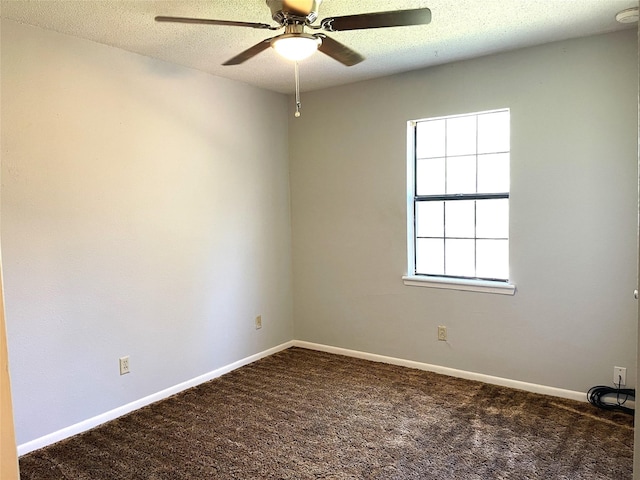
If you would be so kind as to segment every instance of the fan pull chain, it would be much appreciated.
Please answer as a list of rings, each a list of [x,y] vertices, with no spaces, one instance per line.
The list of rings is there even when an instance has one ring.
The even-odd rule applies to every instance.
[[[295,68],[295,86],[296,102],[296,106],[295,117],[300,117],[301,113],[300,114],[301,103],[300,98],[299,75],[299,70],[298,61],[294,62]]]

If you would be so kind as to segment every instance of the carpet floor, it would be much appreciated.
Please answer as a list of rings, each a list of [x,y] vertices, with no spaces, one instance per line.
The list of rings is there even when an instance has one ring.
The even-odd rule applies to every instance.
[[[601,410],[586,404],[385,364],[296,348],[291,348],[71,438],[20,457],[21,479],[85,479],[89,480],[174,479],[524,479],[624,480],[632,478],[633,448],[633,418],[625,414]]]

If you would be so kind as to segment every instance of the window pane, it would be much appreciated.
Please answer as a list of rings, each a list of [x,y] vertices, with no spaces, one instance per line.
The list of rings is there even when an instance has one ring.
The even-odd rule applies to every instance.
[[[478,240],[476,245],[477,259],[477,276],[483,278],[499,279],[508,280],[509,276],[509,251],[508,240]]]
[[[502,154],[496,154],[478,155],[478,162],[477,166],[478,172],[477,177],[477,187],[479,193],[501,193],[510,191],[510,185],[509,152]]]
[[[473,239],[467,240],[447,239],[445,245],[445,274],[451,276],[475,277],[475,242]]]
[[[469,193],[476,193],[476,156],[464,156],[462,157],[451,157],[447,158],[446,182],[446,193],[450,194]]]
[[[509,238],[509,203],[508,199],[488,199],[486,200],[478,200],[476,206],[476,234],[478,238]]]
[[[445,119],[437,120],[418,122],[416,126],[416,134],[417,138],[416,153],[417,158],[428,158],[445,156]]]
[[[416,202],[416,235],[419,237],[444,237],[444,202],[440,201],[435,202]]]
[[[478,153],[485,153],[506,152],[510,150],[510,111],[504,111],[478,115]]]
[[[416,185],[416,193],[419,195],[430,195],[445,194],[445,158],[435,158],[433,159],[429,159],[417,160]]]
[[[415,156],[413,163],[415,170],[415,194],[423,198],[415,201],[409,220],[415,227],[415,262],[417,274],[509,280],[509,199],[479,198],[488,194],[508,194],[510,190],[510,112],[505,110],[418,121],[411,130],[415,135]],[[424,195],[439,199],[425,201]]]
[[[419,274],[444,275],[444,239],[416,239],[416,273]]]
[[[476,116],[466,116],[448,119],[446,120],[446,152],[447,156],[466,155],[476,153]]]
[[[475,209],[473,200],[460,200],[456,201],[445,201],[445,236],[449,237],[474,238],[475,230]]]

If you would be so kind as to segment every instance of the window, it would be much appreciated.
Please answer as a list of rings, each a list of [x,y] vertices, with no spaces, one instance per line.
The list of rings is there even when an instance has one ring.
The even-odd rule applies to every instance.
[[[409,122],[409,176],[408,189],[409,271],[405,281],[440,281],[447,284],[488,285],[499,289],[504,286],[510,291],[496,293],[513,293],[514,287],[508,284],[509,272],[510,110],[502,110],[427,119]]]

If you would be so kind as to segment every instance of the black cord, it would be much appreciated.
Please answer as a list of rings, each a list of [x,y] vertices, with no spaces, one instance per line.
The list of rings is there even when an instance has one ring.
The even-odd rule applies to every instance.
[[[621,389],[622,379],[619,377],[619,383],[614,385],[618,388],[614,388],[606,386],[595,386],[590,389],[587,394],[588,401],[593,405],[600,408],[608,410],[619,410],[630,415],[634,415],[635,410],[624,405],[630,397],[635,399],[635,389]],[[615,403],[612,403],[605,400],[605,397],[615,395]],[[624,396],[623,400],[620,399]]]

